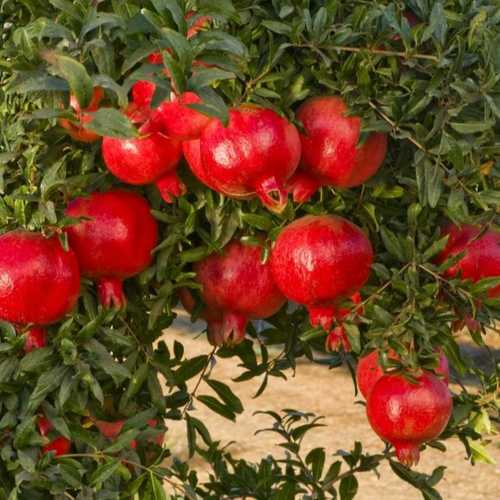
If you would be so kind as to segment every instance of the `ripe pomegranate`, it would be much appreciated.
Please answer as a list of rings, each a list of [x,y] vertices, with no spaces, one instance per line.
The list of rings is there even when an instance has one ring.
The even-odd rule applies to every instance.
[[[102,152],[105,165],[117,178],[128,184],[137,185],[143,185],[155,182],[163,199],[168,203],[172,202],[174,196],[185,192],[185,187],[177,176],[175,169],[181,157],[181,143],[171,139],[161,134],[150,130],[150,122],[146,122],[139,130],[141,134],[140,138],[126,139],[107,137],[103,138]],[[172,187],[172,191],[168,190]]]
[[[109,421],[95,419],[94,422],[95,425],[104,437],[110,440],[115,440],[121,432],[126,421],[122,419],[111,422]],[[165,432],[156,436],[153,441],[160,446],[163,444]],[[151,419],[147,422],[149,427],[154,428],[158,425],[158,421],[155,419]],[[137,445],[137,441],[133,439],[130,444],[131,448],[136,449]]]
[[[408,466],[417,465],[419,458],[421,445],[426,442],[437,438],[444,430],[449,420],[452,410],[452,399],[446,384],[430,372],[424,371],[417,379],[416,384],[399,374],[385,375],[380,378],[373,388],[367,403],[367,414],[371,427],[382,439],[394,445],[399,461]]]
[[[56,457],[68,454],[71,448],[71,441],[66,438],[61,436],[53,440],[42,448],[42,454],[46,454],[53,451]]]
[[[344,218],[332,215],[322,216],[306,216],[296,220],[284,228],[278,237],[271,255],[270,263],[274,279],[278,287],[287,298],[307,307],[312,326],[321,326],[329,333],[333,322],[338,313],[338,302],[360,290],[368,278],[373,258],[371,243],[360,228]]]
[[[197,274],[197,280],[203,287],[201,294],[206,307],[204,315],[208,325],[208,339],[214,345],[233,345],[243,341],[248,320],[261,319],[266,318],[274,314],[282,307],[286,300],[274,283],[268,263],[262,263],[261,258],[262,249],[260,245],[245,245],[234,239],[223,250],[221,254],[213,254],[193,266]]]
[[[372,352],[364,356],[359,359],[356,371],[356,378],[358,387],[364,398],[367,400],[376,382],[384,375],[383,367],[380,364],[379,351],[372,351]],[[441,376],[443,381],[447,384],[449,383],[449,366],[447,357],[441,349],[438,349],[439,355],[439,364],[435,371]],[[395,361],[399,360],[399,357],[395,351],[390,349],[388,353],[388,358]]]
[[[104,96],[104,90],[100,87],[94,87],[92,98],[87,108],[81,109],[77,99],[73,94],[70,97],[70,106],[76,114],[76,122],[63,118],[59,118],[59,125],[64,128],[73,139],[77,141],[88,143],[94,142],[100,139],[99,135],[84,127],[92,120],[92,116],[87,113],[98,111],[100,103]]]
[[[361,119],[356,116],[346,116],[349,108],[341,98],[332,96],[312,97],[302,104],[298,111],[297,116],[304,126],[304,134],[301,134],[302,150],[302,163],[297,175],[292,178],[289,184],[289,188],[296,202],[305,202],[323,185],[345,188],[355,187],[363,183],[375,174],[383,162],[387,151],[387,135],[380,133],[371,133],[363,144],[359,145],[361,130]]]
[[[186,92],[178,96],[174,96],[172,101],[166,101],[162,103],[152,115],[152,127],[164,134],[172,138],[180,140],[190,140],[199,138],[203,130],[210,122],[211,118],[189,107],[188,104],[198,104],[202,102],[198,95],[192,92]]]
[[[59,321],[76,305],[80,289],[80,273],[76,257],[72,250],[65,251],[56,235],[46,239],[42,234],[20,230],[14,230],[0,236],[0,319],[20,325],[33,324],[39,326],[47,325]]]
[[[29,329],[26,333],[26,339],[24,347],[24,351],[27,353],[32,352],[33,350],[45,347],[47,340],[47,334],[45,329],[38,327],[34,327]]]
[[[147,80],[138,80],[132,87],[131,93],[132,99],[125,111],[125,113],[130,120],[135,124],[141,125],[147,122],[151,117],[152,111],[151,104],[157,86],[154,83]]]
[[[193,172],[203,182],[213,189],[228,196],[236,198],[247,198],[256,194],[267,208],[276,212],[282,212],[287,202],[287,194],[283,186],[297,168],[301,149],[299,135],[296,127],[271,110],[251,105],[245,105],[229,110],[229,123],[226,128],[219,120],[214,119],[204,128],[199,140],[184,142],[184,153],[187,161]]]
[[[66,228],[71,247],[77,255],[83,275],[97,281],[100,302],[105,307],[123,307],[126,301],[122,287],[123,280],[141,272],[149,266],[152,260],[151,252],[158,242],[158,226],[150,211],[150,206],[144,198],[136,193],[119,190],[113,190],[108,192],[94,193],[87,197],[77,198],[71,202],[66,210],[66,215],[74,218],[83,217],[88,218]]]

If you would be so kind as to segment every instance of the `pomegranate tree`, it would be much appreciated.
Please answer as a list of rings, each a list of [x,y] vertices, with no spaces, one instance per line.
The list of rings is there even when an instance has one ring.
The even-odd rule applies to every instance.
[[[447,2],[184,0],[57,1],[0,1],[0,498],[301,498],[387,497],[387,474],[394,473],[429,498],[498,496],[491,468],[440,484],[444,466],[499,460],[493,443],[498,424],[498,374],[495,370],[496,325],[500,319],[499,106],[499,18],[490,2]],[[242,448],[255,441],[286,453],[269,453],[256,463],[233,454],[229,441]],[[254,433],[254,417],[240,382],[248,388],[267,431]],[[371,481],[369,493],[358,478],[380,472],[380,481]],[[313,414],[318,404],[329,413],[327,422]],[[310,447],[309,433],[315,433],[322,446]],[[453,453],[445,452],[453,438]]]

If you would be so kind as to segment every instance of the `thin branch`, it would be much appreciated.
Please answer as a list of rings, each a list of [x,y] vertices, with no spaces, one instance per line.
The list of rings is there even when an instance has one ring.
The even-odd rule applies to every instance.
[[[320,48],[327,50],[335,50],[341,52],[362,53],[366,52],[366,53],[390,57],[393,56],[399,57],[405,59],[415,59],[428,60],[436,62],[439,62],[439,58],[435,56],[426,54],[414,53],[415,54],[402,51],[397,51],[365,47],[337,46],[339,45],[320,45]]]

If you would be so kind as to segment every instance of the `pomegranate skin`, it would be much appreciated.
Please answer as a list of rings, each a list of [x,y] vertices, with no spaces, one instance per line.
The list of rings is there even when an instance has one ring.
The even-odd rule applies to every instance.
[[[245,105],[229,110],[229,123],[226,128],[218,119],[212,120],[202,131],[199,142],[184,146],[186,161],[200,180],[210,179],[209,187],[232,198],[243,198],[257,195],[265,206],[272,211],[282,212],[287,202],[287,193],[284,188],[286,182],[296,170],[300,159],[301,148],[299,135],[295,126],[271,110],[251,105]],[[199,148],[199,152],[193,152],[193,148]],[[191,164],[194,156],[195,163]]]
[[[314,216],[309,215],[296,220],[284,228],[277,239],[271,255],[270,263],[274,279],[278,287],[288,299],[307,306],[312,326],[321,325],[327,332],[331,328],[333,320],[338,314],[337,302],[358,292],[368,279],[373,258],[373,250],[370,242],[360,228],[344,218],[332,215]]]
[[[61,436],[53,440],[42,448],[42,454],[46,454],[53,451],[56,457],[68,454],[71,448],[71,442],[66,438]]]
[[[500,276],[500,232],[493,230],[489,230],[480,236],[481,228],[470,225],[465,225],[460,228],[450,224],[444,228],[443,233],[449,235],[448,243],[443,251],[437,259],[439,263],[443,262],[450,257],[465,252],[465,254],[460,261],[446,271],[446,276],[450,278],[460,275],[464,279],[468,279],[475,282],[485,278]],[[495,297],[500,295],[500,286],[491,288],[488,292],[488,297]]]
[[[69,135],[76,141],[87,143],[91,143],[100,139],[99,135],[84,127],[93,119],[87,112],[94,112],[99,109],[99,105],[104,96],[104,90],[100,87],[94,87],[92,98],[88,106],[82,110],[76,98],[73,94],[70,97],[70,106],[74,111],[78,120],[76,123],[70,120],[63,118],[59,118],[59,125],[66,130]]]
[[[347,105],[341,98],[332,96],[312,97],[302,104],[297,113],[297,117],[303,124],[305,133],[301,134],[302,152],[302,162],[299,176],[291,179],[290,189],[293,193],[295,202],[306,202],[322,184],[342,188],[351,188],[362,184],[377,172],[384,160],[387,150],[387,135],[380,133],[371,133],[362,145],[358,146],[361,133],[361,118],[354,116],[346,116],[348,109]]]
[[[158,241],[158,226],[150,212],[151,208],[146,200],[136,193],[120,190],[113,190],[108,192],[94,193],[87,197],[76,198],[67,206],[66,215],[73,218],[84,217],[90,219],[76,223],[66,229],[71,247],[77,255],[83,275],[98,282],[99,300],[104,307],[115,306],[121,309],[125,304],[121,281],[141,272],[149,266],[152,260],[152,252]]]
[[[182,154],[180,142],[167,137],[150,129],[151,124],[148,120],[140,129],[141,137],[130,139],[123,139],[111,137],[104,137],[102,145],[103,160],[109,171],[116,177],[127,184],[142,185],[159,182],[167,175],[170,179],[175,179],[175,185],[173,189],[176,193],[185,192],[185,187],[176,174],[175,170]],[[159,188],[163,199],[170,204],[175,194]],[[144,118],[143,111],[138,111],[137,119]]]
[[[385,375],[378,380],[371,393],[366,406],[368,419],[373,430],[384,440],[394,445],[399,461],[408,466],[417,465],[420,454],[420,447],[423,443],[437,438],[444,430],[449,420],[452,410],[452,399],[446,384],[430,372],[425,372],[417,379],[417,383],[411,383],[401,375]]]
[[[373,388],[377,381],[385,374],[379,362],[379,354],[376,350],[359,359],[356,371],[356,378],[358,387],[364,398],[368,399]],[[449,365],[447,357],[441,349],[439,349],[439,363],[436,369],[436,373],[440,375],[443,381],[447,384],[449,383]],[[391,349],[388,353],[388,357],[392,360],[398,360],[399,356]]]
[[[260,262],[262,249],[260,245],[248,246],[234,240],[223,249],[222,254],[213,254],[193,266],[197,274],[197,280],[203,287],[201,294],[207,309],[205,315],[208,325],[209,341],[215,345],[233,345],[243,341],[248,320],[261,319],[266,318],[276,313],[284,304],[286,300],[274,283],[269,264]]]
[[[43,328],[37,327],[33,327],[26,332],[26,339],[24,347],[24,351],[27,353],[31,352],[34,350],[45,347],[47,340],[47,331]]]
[[[72,250],[65,251],[56,236],[45,238],[42,234],[20,230],[16,230],[0,235],[0,319],[21,325],[46,325],[59,321],[76,305],[80,290],[80,273],[76,256]]]
[[[164,101],[152,115],[153,126],[159,131],[169,137],[180,140],[191,140],[199,138],[203,130],[211,120],[211,118],[189,107],[188,104],[199,104],[203,102],[198,95],[192,92],[186,92],[178,96],[174,96],[173,101]]]

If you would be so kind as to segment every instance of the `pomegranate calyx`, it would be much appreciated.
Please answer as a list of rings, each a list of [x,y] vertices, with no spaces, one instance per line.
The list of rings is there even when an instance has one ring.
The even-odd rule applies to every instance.
[[[393,444],[396,451],[396,455],[399,461],[405,466],[410,467],[417,465],[419,461],[420,455],[420,448],[419,444],[411,441],[399,441],[394,443]]]
[[[159,191],[161,197],[165,202],[170,204],[174,202],[175,198],[179,197],[187,193],[187,189],[185,185],[175,172],[170,172],[163,176],[154,183]]]
[[[292,195],[294,202],[299,203],[304,203],[310,200],[310,199],[321,186],[321,183],[310,175],[302,171],[297,171],[288,182],[287,189]]]
[[[328,335],[325,342],[325,349],[330,352],[334,352],[339,351],[342,346],[344,352],[351,352],[351,346],[346,333],[344,326],[341,325],[334,328]]]
[[[255,190],[257,195],[263,204],[265,206],[271,211],[275,213],[282,213],[286,206],[288,201],[288,193],[282,184],[274,176],[257,183]]]
[[[105,309],[115,308],[120,310],[126,308],[126,298],[123,289],[123,282],[120,278],[108,277],[99,279],[97,286],[99,301]]]
[[[313,306],[308,306],[308,310],[311,324],[314,328],[315,327],[321,326],[326,332],[330,332],[332,327],[335,316],[336,310],[335,306],[331,305],[315,305]]]
[[[47,340],[47,334],[45,328],[35,327],[31,327],[26,333],[26,340],[24,346],[24,350],[27,354],[33,351],[33,350],[45,347]]]
[[[223,346],[234,346],[242,342],[245,338],[246,326],[248,319],[240,313],[230,311],[223,313],[222,321],[215,321],[217,320],[208,321],[208,337],[209,341],[212,345],[220,347]]]

